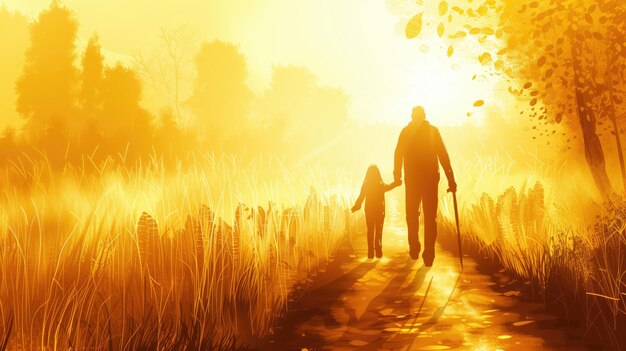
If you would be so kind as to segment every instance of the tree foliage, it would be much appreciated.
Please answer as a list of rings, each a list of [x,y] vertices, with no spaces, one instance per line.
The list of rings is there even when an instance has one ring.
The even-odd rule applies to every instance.
[[[79,102],[82,108],[82,114],[87,120],[91,120],[97,117],[97,113],[101,108],[101,96],[100,96],[104,78],[104,60],[98,40],[98,38],[95,34],[89,41],[82,60],[82,66],[80,98]]]
[[[197,73],[193,86],[193,92],[187,103],[197,117],[198,130],[203,131],[201,136],[204,140],[212,142],[221,136],[231,136],[238,133],[242,126],[246,126],[246,121],[252,98],[252,94],[246,83],[247,77],[247,70],[245,58],[235,45],[219,41],[203,44],[196,58],[196,69]]]
[[[259,99],[257,107],[262,128],[272,132],[263,134],[278,136],[280,144],[275,146],[274,152],[288,152],[291,157],[302,159],[332,146],[334,139],[345,133],[348,126],[348,112],[349,100],[347,95],[340,89],[328,87],[320,85],[314,73],[304,67],[294,66],[276,66],[273,70],[271,81],[269,87]],[[279,145],[287,145],[291,145],[287,151]],[[257,143],[262,144],[268,140]]]
[[[346,131],[348,120],[348,96],[341,90],[320,85],[315,75],[303,67],[275,67],[269,87],[259,96],[254,96],[248,86],[248,74],[245,57],[235,45],[219,41],[202,44],[195,58],[195,76],[189,96],[183,96],[182,84],[186,76],[187,40],[176,32],[162,31],[168,67],[151,67],[153,61],[137,59],[138,67],[151,84],[157,84],[159,75],[165,88],[162,102],[166,105],[156,117],[142,106],[143,82],[135,69],[122,64],[108,65],[97,35],[93,35],[82,52],[78,53],[75,44],[78,24],[69,10],[54,1],[31,26],[29,46],[25,56],[25,63],[16,86],[18,99],[17,110],[26,122],[20,131],[7,130],[0,140],[0,154],[14,155],[27,154],[44,154],[52,166],[63,167],[69,163],[98,163],[111,160],[129,165],[142,158],[166,156],[164,162],[175,163],[190,150],[223,151],[254,156],[261,154],[281,154],[297,160],[307,159],[328,151]],[[181,126],[181,112],[184,104],[192,113],[191,129]]]
[[[469,53],[485,67],[486,74],[497,74],[509,82],[508,91],[526,102],[527,106],[521,113],[534,121],[535,137],[553,138],[556,132],[554,125],[563,123],[571,132],[568,143],[581,134],[586,158],[597,185],[604,194],[610,192],[611,187],[606,174],[603,149],[596,128],[616,119],[624,100],[624,60],[626,53],[623,40],[625,36],[625,3],[613,0],[597,1],[555,0],[549,1],[524,0],[486,0],[467,3],[460,1],[451,2],[441,1],[438,6],[441,19],[437,33],[450,43],[450,47],[469,43],[482,51]],[[452,33],[444,37],[443,32]]]
[[[26,17],[18,13],[9,12],[5,7],[0,6],[0,33],[10,33],[10,35],[3,35],[0,41],[0,117],[11,125],[18,125],[21,119],[16,111],[16,103],[15,84],[20,75],[29,38],[28,35],[29,23]]]
[[[90,39],[77,67],[75,40],[78,25],[70,10],[53,1],[49,9],[43,11],[36,22],[32,24],[30,32],[30,45],[27,51],[23,71],[16,85],[17,98],[17,111],[24,117],[23,140],[16,138],[14,133],[7,133],[1,143],[15,155],[21,147],[25,153],[33,147],[46,155],[51,165],[60,167],[69,162],[84,162],[84,155],[90,158],[92,162],[112,158],[130,162],[149,155],[153,151],[160,152],[166,149],[173,158],[185,152],[181,147],[172,148],[171,142],[181,140],[176,136],[185,135],[184,147],[193,147],[194,136],[185,134],[177,123],[161,123],[174,138],[163,138],[165,132],[157,127],[153,117],[141,106],[142,94],[142,84],[134,70],[119,64],[112,67],[106,66],[96,34]]]
[[[27,51],[23,72],[17,83],[17,110],[26,120],[26,131],[29,138],[35,143],[41,140],[45,133],[52,128],[57,128],[57,123],[62,123],[74,133],[78,121],[76,99],[78,84],[78,71],[74,65],[75,57],[75,44],[77,28],[77,23],[69,10],[53,2],[49,9],[41,13],[37,21],[32,24],[30,31],[31,44]]]

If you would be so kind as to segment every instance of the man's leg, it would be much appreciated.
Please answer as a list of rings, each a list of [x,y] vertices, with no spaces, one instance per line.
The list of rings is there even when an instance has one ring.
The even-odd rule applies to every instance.
[[[382,256],[382,233],[384,221],[384,214],[380,214],[378,218],[376,223],[375,240],[374,244],[377,258],[381,258]]]
[[[425,266],[429,267],[432,266],[435,256],[435,246],[437,234],[437,222],[436,220],[438,204],[438,179],[430,181],[423,186],[423,196],[422,201],[424,216],[424,250],[423,257]]]
[[[418,259],[421,248],[419,238],[419,215],[420,217],[419,207],[421,200],[421,195],[418,187],[413,183],[407,181],[405,184],[405,193],[406,215],[407,227],[408,231],[409,253],[413,259]]]

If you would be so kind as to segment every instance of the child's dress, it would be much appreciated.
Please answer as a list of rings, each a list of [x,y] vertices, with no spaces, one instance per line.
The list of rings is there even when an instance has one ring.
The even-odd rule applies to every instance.
[[[355,203],[355,208],[360,208],[365,199],[365,209],[367,229],[368,253],[368,258],[373,258],[375,250],[377,258],[382,257],[382,233],[385,214],[385,193],[390,190],[396,187],[395,183],[387,184],[382,182],[376,183],[370,183],[366,181],[363,183],[360,194]]]

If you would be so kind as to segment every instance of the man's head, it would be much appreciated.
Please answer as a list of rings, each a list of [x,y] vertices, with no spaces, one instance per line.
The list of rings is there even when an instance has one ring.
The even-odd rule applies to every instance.
[[[421,122],[425,120],[425,111],[423,107],[421,106],[415,106],[412,111],[412,113],[411,117],[414,122]]]

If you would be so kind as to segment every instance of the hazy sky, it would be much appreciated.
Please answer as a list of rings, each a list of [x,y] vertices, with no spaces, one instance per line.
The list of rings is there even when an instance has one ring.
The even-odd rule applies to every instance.
[[[477,98],[489,101],[493,82],[471,80],[476,64],[457,55],[456,61],[447,59],[445,50],[434,35],[425,34],[420,40],[406,40],[403,35],[403,26],[407,18],[418,11],[414,1],[394,0],[394,11],[390,11],[388,0],[370,1],[354,0],[145,0],[63,0],[63,4],[74,10],[80,23],[79,34],[84,40],[97,32],[108,55],[116,59],[133,56],[154,49],[161,28],[171,29],[183,26],[190,27],[199,41],[219,39],[235,43],[247,57],[250,73],[250,84],[257,93],[267,86],[273,65],[293,64],[306,66],[318,76],[322,84],[343,88],[351,97],[350,117],[365,121],[383,121],[400,124],[409,120],[410,108],[417,103],[424,104],[431,120],[439,124],[458,124],[468,120],[466,112],[473,111],[472,104]],[[50,5],[50,0],[0,0],[0,4],[33,16]],[[479,119],[482,111],[475,111],[473,119]],[[424,45],[430,48],[425,53]]]

